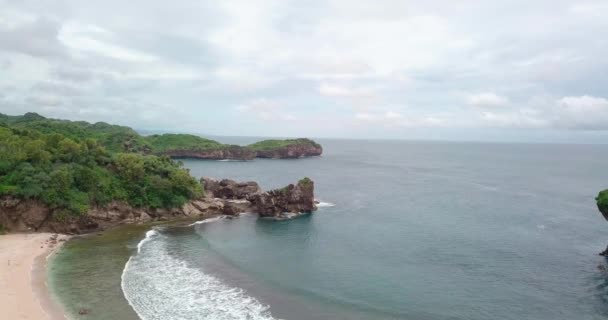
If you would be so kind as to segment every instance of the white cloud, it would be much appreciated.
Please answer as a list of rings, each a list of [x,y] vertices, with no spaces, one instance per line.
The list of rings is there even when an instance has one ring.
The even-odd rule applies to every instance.
[[[487,93],[472,94],[467,97],[467,103],[473,106],[480,107],[503,107],[509,105],[509,100],[507,97],[501,96],[491,92],[485,92]]]
[[[445,125],[445,120],[435,116],[427,115],[423,116],[415,115],[405,115],[399,112],[391,111],[387,111],[383,112],[359,112],[355,113],[354,118],[358,124],[363,124],[396,127],[435,127]]]
[[[279,102],[263,98],[255,99],[249,101],[244,104],[237,106],[237,111],[247,114],[251,114],[255,115],[258,119],[269,121],[280,120],[291,121],[296,120],[296,116],[292,114],[286,112],[283,104]]]
[[[66,46],[76,51],[87,52],[129,62],[153,62],[158,60],[159,58],[151,54],[120,46],[101,39],[111,37],[112,33],[100,27],[93,25],[84,25],[79,23],[69,22],[63,25],[57,38]]]
[[[608,99],[585,95],[584,96],[572,97],[564,97],[557,101],[557,105],[558,109],[555,121],[555,125],[576,129],[608,129]]]
[[[319,86],[318,90],[321,95],[330,97],[353,98],[373,98],[377,96],[376,92],[372,88],[358,87],[350,87],[333,84],[323,83]]]
[[[124,119],[136,126],[152,126],[169,130],[183,128],[174,119],[174,109],[180,108],[186,116],[181,123],[204,121],[209,133],[231,133],[256,129],[256,134],[279,135],[286,132],[310,135],[330,133],[339,136],[364,136],[360,126],[365,125],[371,136],[385,136],[384,125],[406,134],[412,126],[541,128],[545,129],[608,130],[605,102],[608,89],[608,43],[597,37],[608,33],[606,1],[479,1],[339,0],[300,2],[275,0],[179,1],[171,4],[157,0],[109,1],[98,2],[61,1],[57,2],[4,1],[0,16],[0,94],[4,95],[3,112],[44,111],[64,118],[77,113],[82,119],[106,118],[109,111],[122,116],[121,109],[137,105]],[[262,126],[254,129],[247,121],[297,120],[286,126]],[[306,118],[324,122],[323,126],[296,126]],[[521,6],[526,5],[526,14],[521,15]]]

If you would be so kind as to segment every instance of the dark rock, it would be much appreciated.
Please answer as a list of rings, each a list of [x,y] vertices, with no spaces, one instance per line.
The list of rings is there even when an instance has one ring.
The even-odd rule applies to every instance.
[[[255,194],[261,192],[261,189],[257,183],[253,181],[243,182],[238,182],[228,179],[224,179],[218,182],[218,181],[212,178],[205,177],[201,179],[201,183],[203,186],[207,197],[226,199],[246,199]]]
[[[317,209],[314,200],[314,182],[308,178],[304,178],[295,185],[291,184],[284,188],[274,190],[260,194],[254,195],[251,200],[254,211],[258,213],[262,217],[280,217],[287,213],[309,213]]]
[[[78,315],[86,315],[90,313],[90,310],[88,309],[83,308],[81,309],[80,309],[78,313],[80,314]]]

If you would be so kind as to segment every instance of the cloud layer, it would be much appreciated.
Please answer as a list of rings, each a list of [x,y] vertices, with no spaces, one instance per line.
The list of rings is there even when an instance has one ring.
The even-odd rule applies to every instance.
[[[431,131],[453,135],[470,129],[481,137],[486,130],[530,130],[576,132],[593,131],[598,135],[608,129],[608,42],[601,36],[608,33],[608,7],[604,1],[496,1],[466,0],[457,2],[393,0],[238,1],[150,0],[87,2],[72,0],[0,0],[0,112],[12,114],[34,111],[53,117],[115,122],[143,129],[157,129],[231,135],[421,138]]]

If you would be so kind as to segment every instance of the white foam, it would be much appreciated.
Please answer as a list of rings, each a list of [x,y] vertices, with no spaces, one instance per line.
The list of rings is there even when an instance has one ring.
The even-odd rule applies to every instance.
[[[196,225],[209,223],[216,222],[222,220],[226,218],[226,216],[218,216],[216,217],[210,218],[194,222],[188,226],[194,226]]]
[[[326,207],[334,207],[335,205],[335,204],[328,202],[318,201],[320,202],[315,205],[319,208]]]
[[[147,237],[140,242],[141,246],[145,245],[145,250],[139,252],[130,258],[125,266],[121,279],[121,287],[127,300],[134,310],[142,320],[166,320],[175,319],[186,320],[203,319],[226,320],[273,320],[268,307],[263,305],[256,299],[246,294],[244,290],[226,285],[219,279],[204,273],[199,269],[190,267],[184,262],[170,255],[165,242],[165,236],[156,232],[153,236]]]
[[[152,230],[147,231],[144,239],[139,242],[137,246],[137,252],[140,253],[141,251],[141,249],[146,242],[150,241],[152,237],[159,234],[156,230],[152,229]]]

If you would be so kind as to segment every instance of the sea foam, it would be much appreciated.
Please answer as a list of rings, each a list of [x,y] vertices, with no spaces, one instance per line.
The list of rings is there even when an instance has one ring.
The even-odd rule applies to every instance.
[[[219,221],[227,218],[225,217],[227,216],[219,216],[211,218],[210,218],[194,222],[188,226],[193,226],[197,225],[210,223]]]
[[[166,244],[167,238],[157,231],[151,230],[138,245],[138,253],[132,256],[125,266],[121,279],[121,287],[128,302],[142,320],[161,320],[178,319],[182,320],[199,319],[230,320],[235,319],[267,320],[276,319],[271,316],[268,306],[264,306],[256,299],[246,294],[244,290],[224,284],[220,279],[204,273],[199,269],[190,267],[184,262],[169,254]]]
[[[319,201],[316,206],[319,208],[326,207],[334,207],[335,205],[335,204],[328,202]]]

